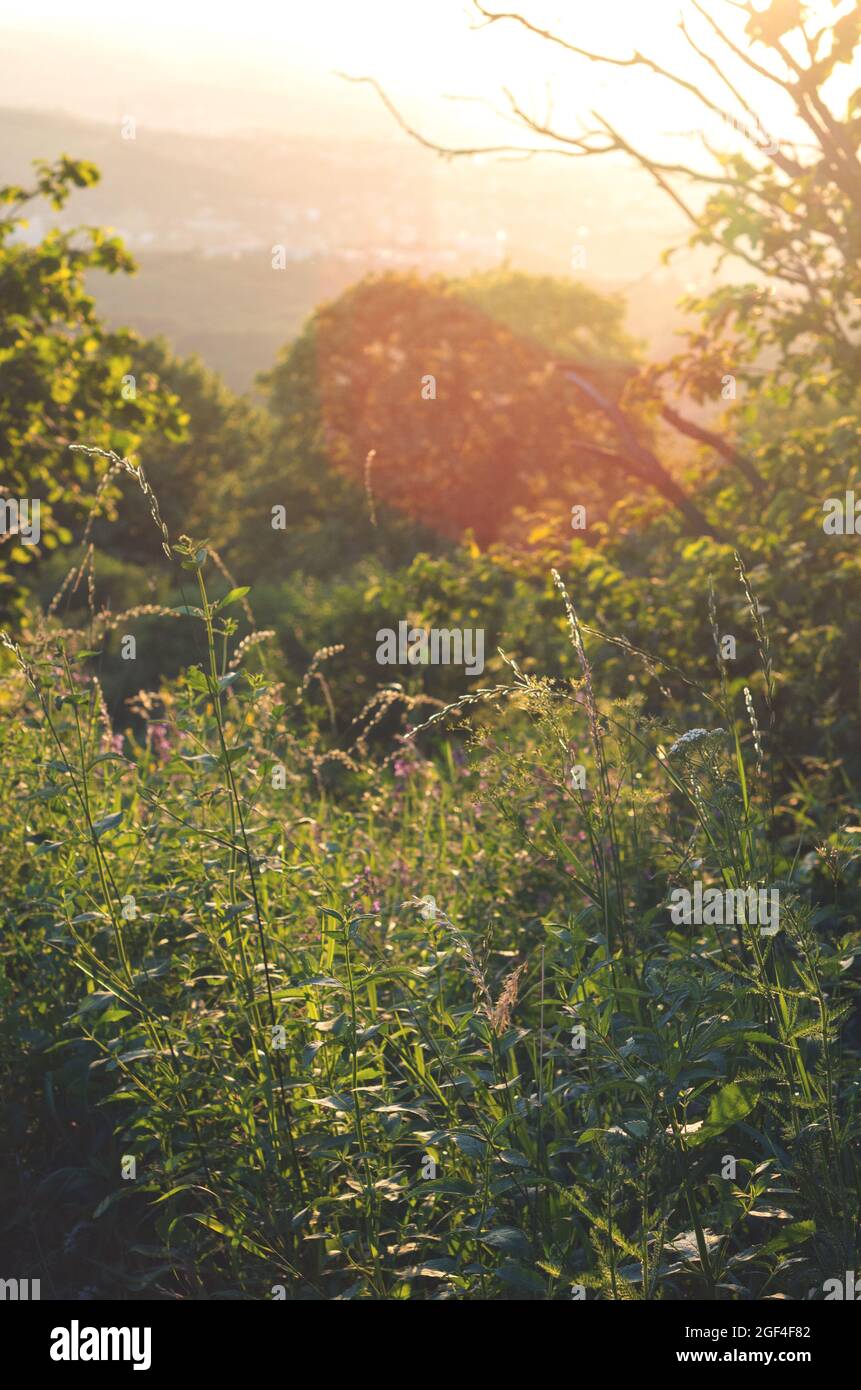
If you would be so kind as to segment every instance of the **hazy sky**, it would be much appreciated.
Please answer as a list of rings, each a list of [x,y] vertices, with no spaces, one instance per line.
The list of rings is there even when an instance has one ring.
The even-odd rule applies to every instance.
[[[6,105],[62,108],[74,114],[114,121],[133,114],[139,126],[219,131],[250,126],[331,135],[393,135],[392,124],[369,89],[350,88],[333,73],[372,74],[386,86],[410,120],[441,141],[505,138],[505,126],[478,101],[445,101],[452,94],[499,101],[501,87],[509,86],[532,115],[544,115],[550,83],[555,121],[569,131],[595,107],[641,136],[688,129],[698,120],[698,104],[641,70],[605,68],[569,55],[506,22],[475,30],[476,14],[470,0],[241,0],[149,0],[137,7],[114,0],[3,0],[0,22],[0,100]],[[585,47],[623,56],[638,48],[690,76],[701,71],[675,28],[682,12],[699,35],[707,32],[687,0],[527,0],[522,13]],[[772,130],[786,121],[776,90],[763,83],[760,119]],[[829,0],[817,0],[823,14],[840,13],[852,0],[835,10]],[[706,70],[702,86],[726,95]],[[733,16],[732,7],[712,0],[714,10]]]

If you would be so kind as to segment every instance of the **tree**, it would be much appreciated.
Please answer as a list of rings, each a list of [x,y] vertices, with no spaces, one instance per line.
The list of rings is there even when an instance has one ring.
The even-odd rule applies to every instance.
[[[678,28],[693,62],[690,71],[673,71],[645,53],[597,53],[533,21],[525,10],[501,11],[472,0],[480,26],[515,25],[578,61],[621,69],[644,69],[740,136],[743,152],[718,150],[703,132],[701,158],[688,164],[665,161],[639,148],[635,138],[594,113],[594,127],[572,133],[527,110],[512,92],[505,93],[510,114],[532,141],[526,148],[575,160],[622,152],[646,171],[692,223],[690,245],[712,248],[721,262],[733,258],[748,269],[745,282],[719,285],[708,295],[686,302],[699,316],[699,326],[689,334],[686,350],[661,368],[644,373],[638,387],[640,402],[651,396],[660,413],[666,405],[660,393],[670,384],[697,402],[718,397],[727,378],[743,380],[752,396],[763,394],[786,404],[797,397],[857,405],[861,341],[861,88],[841,101],[835,76],[854,62],[861,39],[861,12],[854,0],[833,0],[834,19],[819,24],[814,7],[797,0],[775,0],[764,10],[742,0],[686,0]],[[402,127],[427,146],[448,157],[524,150],[524,144],[489,145],[485,150],[441,146],[409,125],[373,77],[351,78],[371,84]],[[786,129],[774,136],[764,131],[758,116],[764,88],[777,95],[785,110]],[[725,434],[703,439],[757,487],[756,473]],[[686,416],[673,410],[665,419],[674,427],[692,435]],[[692,206],[689,189],[696,189],[705,206]]]
[[[506,265],[447,282],[450,292],[507,327],[520,338],[530,340],[554,357],[571,359],[584,367],[597,369],[616,394],[636,363],[641,345],[627,334],[624,327],[626,306],[622,296],[598,292],[582,282],[545,275],[539,276],[518,271]]]
[[[0,537],[0,580],[3,609],[20,608],[26,568],[44,552],[71,540],[70,527],[90,508],[103,466],[89,455],[69,450],[69,444],[84,443],[131,456],[148,436],[179,440],[185,423],[176,396],[153,379],[150,390],[137,392],[134,381],[139,338],[126,330],[108,331],[97,316],[93,299],[84,289],[85,272],[97,268],[112,273],[130,273],[135,265],[119,240],[96,228],[52,229],[35,245],[24,239],[27,205],[44,198],[55,211],[63,207],[73,188],[91,187],[100,177],[92,164],[63,156],[54,163],[35,162],[35,183],[29,188],[13,185],[0,189],[0,325],[0,498],[40,502],[40,539],[38,545],[21,544],[10,526]]]
[[[525,310],[527,278],[508,273],[466,281],[422,280],[413,275],[371,277],[318,311],[302,338],[285,353],[269,380],[276,432],[286,432],[295,448],[299,436],[337,473],[368,493],[359,503],[364,517],[373,506],[405,515],[451,539],[470,529],[482,543],[495,539],[516,506],[527,504],[544,479],[559,498],[589,505],[595,515],[605,514],[634,478],[645,492],[655,488],[681,507],[693,531],[710,529],[704,516],[631,427],[620,444],[608,437],[607,424],[630,368],[618,305],[603,306],[610,363],[599,362],[600,296],[546,279],[533,282],[530,311]],[[581,390],[571,389],[572,362],[556,360],[550,348],[583,351],[576,364]],[[530,336],[513,330],[525,318]]]
[[[171,535],[186,534],[209,537],[216,546],[228,546],[235,539],[244,505],[247,477],[255,471],[268,433],[264,414],[228,388],[218,375],[195,357],[177,358],[163,340],[142,340],[134,345],[134,367],[139,394],[174,397],[180,404],[186,424],[180,437],[145,435],[137,452]],[[129,505],[114,522],[96,522],[91,534],[98,547],[129,561],[147,565],[162,556],[160,537],[145,507]]]
[[[322,401],[325,371],[318,358],[318,316],[314,315],[298,338],[284,347],[271,371],[257,378],[268,396],[269,407],[265,443],[243,474],[241,494],[236,503],[236,521],[230,543],[231,562],[239,572],[279,583],[291,572],[322,579],[348,570],[371,554],[389,568],[407,564],[417,545],[434,549],[433,533],[388,510],[381,500],[376,508],[369,507],[362,468],[347,471],[334,467],[329,454]]]

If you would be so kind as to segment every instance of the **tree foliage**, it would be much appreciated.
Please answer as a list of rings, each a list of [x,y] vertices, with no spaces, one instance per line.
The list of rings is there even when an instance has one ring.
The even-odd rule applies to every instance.
[[[301,338],[287,349],[269,378],[270,404],[278,429],[303,438],[333,470],[367,489],[368,503],[399,512],[451,538],[471,529],[481,542],[497,537],[516,505],[525,503],[551,479],[556,490],[603,512],[630,484],[625,462],[601,445],[607,429],[601,414],[572,387],[557,363],[558,354],[582,348],[587,372],[617,394],[624,378],[623,365],[633,346],[622,331],[620,306],[593,293],[551,280],[501,272],[464,281],[424,280],[414,275],[373,276],[319,310]]]
[[[120,240],[97,228],[50,229],[36,244],[26,238],[26,213],[43,199],[55,210],[62,209],[73,189],[91,187],[99,176],[92,164],[63,156],[53,163],[37,161],[33,185],[0,188],[0,384],[0,475],[6,497],[40,501],[41,541],[38,547],[19,544],[13,535],[0,537],[0,579],[5,607],[18,599],[26,567],[42,552],[70,539],[69,523],[80,518],[93,502],[95,469],[91,456],[70,451],[69,444],[82,443],[131,455],[149,435],[172,441],[180,439],[184,422],[177,397],[152,378],[145,390],[131,392],[129,378],[135,376],[139,338],[129,331],[105,328],[85,287],[85,273],[96,268],[112,273],[130,273],[135,266]]]

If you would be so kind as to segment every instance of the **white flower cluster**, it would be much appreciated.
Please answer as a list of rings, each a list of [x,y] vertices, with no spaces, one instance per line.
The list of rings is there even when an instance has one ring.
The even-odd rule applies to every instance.
[[[684,755],[690,752],[697,746],[711,738],[715,738],[724,734],[725,730],[721,727],[711,731],[701,728],[693,728],[682,735],[671,745],[667,756],[672,757],[680,754]]]

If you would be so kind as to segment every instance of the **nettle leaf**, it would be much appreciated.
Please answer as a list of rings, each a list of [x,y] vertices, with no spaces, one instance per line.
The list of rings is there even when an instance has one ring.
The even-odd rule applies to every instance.
[[[185,675],[186,684],[195,690],[208,694],[210,693],[210,683],[208,679],[200,668],[196,666],[191,666],[186,670]]]
[[[713,1096],[705,1119],[699,1129],[687,1135],[689,1144],[699,1145],[722,1133],[733,1124],[742,1119],[752,1110],[759,1100],[759,1093],[754,1082],[733,1082],[724,1087]]]
[[[760,1254],[766,1254],[777,1253],[803,1244],[815,1234],[815,1221],[810,1219],[793,1222],[784,1228],[761,1249]]]

